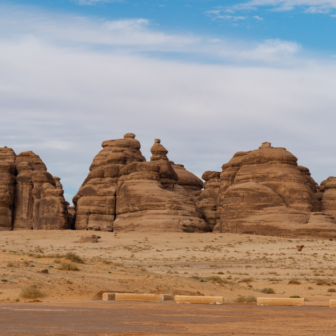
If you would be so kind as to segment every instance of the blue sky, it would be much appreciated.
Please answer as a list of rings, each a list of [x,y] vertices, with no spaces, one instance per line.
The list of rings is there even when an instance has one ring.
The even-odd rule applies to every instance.
[[[119,1],[69,0],[26,0],[22,1],[8,0],[2,0],[0,3],[25,6],[32,6],[45,10],[108,20],[133,19],[141,18],[149,20],[151,27],[162,30],[172,32],[196,34],[205,34],[222,38],[262,40],[271,39],[277,39],[293,41],[303,46],[307,51],[324,53],[334,55],[336,51],[335,26],[336,22],[336,0],[264,0],[244,1],[220,0],[165,0],[131,1],[123,0]]]
[[[141,142],[143,155],[149,160],[149,150],[155,138],[159,138],[169,151],[169,158],[200,176],[207,170],[221,170],[221,165],[229,160],[236,151],[257,149],[263,141],[270,141],[276,146],[285,147],[298,157],[300,164],[308,167],[317,183],[336,174],[336,143],[333,136],[336,119],[336,46],[335,42],[336,0],[252,0],[248,1],[190,0],[114,1],[72,0],[14,1],[0,0],[0,111],[3,119],[0,125],[0,146],[12,147],[17,152],[32,150],[42,157],[52,175],[61,177],[67,200],[71,201],[86,176],[93,157],[99,152],[101,141],[121,137],[128,132],[134,132]]]

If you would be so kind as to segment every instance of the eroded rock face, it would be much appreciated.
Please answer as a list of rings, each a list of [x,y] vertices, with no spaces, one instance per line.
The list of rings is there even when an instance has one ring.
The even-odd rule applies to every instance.
[[[56,182],[52,175],[48,173],[45,165],[38,155],[30,151],[19,154],[16,159],[16,168],[17,174],[15,192],[15,206],[13,228],[14,230],[23,229],[42,229],[49,230],[68,229],[67,214],[67,203],[64,199],[63,194],[63,189],[58,177]]]
[[[120,170],[128,164],[135,162],[142,162],[146,160],[141,154],[139,141],[135,139],[135,134],[129,133],[122,139],[103,141],[102,146],[103,148],[94,159],[90,167],[90,173],[84,182],[73,200],[76,208],[76,222],[75,227],[78,231],[86,229],[93,230],[112,231],[116,213],[116,191],[118,182],[120,175]]]
[[[320,209],[322,213],[328,214],[336,218],[336,177],[329,177],[327,180],[322,182],[324,191],[321,202],[321,206]]]
[[[15,178],[15,165],[16,153],[10,148],[4,147],[0,149],[0,231],[6,231],[12,229],[13,214],[14,202]]]
[[[202,216],[206,222],[210,225],[211,229],[213,230],[217,222],[219,213],[217,210],[218,196],[219,191],[221,184],[220,176],[220,172],[212,171],[206,171],[201,177],[206,181],[204,184],[204,190],[202,190],[196,202],[197,209],[201,212]]]
[[[205,232],[210,230],[209,226],[202,218],[195,205],[194,201],[188,195],[185,189],[176,183],[178,177],[171,165],[167,157],[168,151],[160,144],[160,140],[156,139],[154,145],[151,149],[152,155],[151,162],[131,163],[124,167],[120,172],[121,176],[118,183],[117,196],[117,216],[114,225],[114,231],[120,232],[135,231],[166,232],[171,231],[182,232],[183,230],[197,232]]]
[[[195,175],[189,171],[185,169],[184,165],[180,164],[174,164],[171,160],[170,162],[174,170],[178,177],[177,184],[184,188],[191,195],[201,191],[203,188],[203,181]]]
[[[286,236],[307,235],[315,235],[318,230],[314,225],[309,223],[310,214],[318,208],[315,196],[316,191],[316,183],[310,176],[309,170],[304,167],[297,166],[297,158],[284,148],[273,148],[270,143],[264,143],[259,149],[247,152],[239,152],[226,164],[222,166],[223,170],[220,177],[221,181],[217,205],[220,215],[214,232],[251,233],[266,235]],[[333,227],[321,231],[325,235],[334,235]]]

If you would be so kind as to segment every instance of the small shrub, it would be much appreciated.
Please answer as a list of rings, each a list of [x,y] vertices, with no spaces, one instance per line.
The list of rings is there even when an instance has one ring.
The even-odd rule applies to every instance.
[[[195,231],[188,229],[183,229],[182,231],[186,233],[194,233]]]
[[[238,298],[235,299],[235,302],[242,303],[250,303],[257,302],[257,299],[253,296],[243,296],[239,295]]]
[[[292,284],[297,285],[301,284],[301,283],[298,279],[295,278],[291,279],[288,283],[288,284]]]
[[[316,285],[322,286],[323,285],[328,285],[329,283],[327,280],[323,279],[319,279],[321,278],[317,279],[316,280]]]
[[[14,263],[12,262],[8,262],[7,265],[7,267],[15,267]]]
[[[60,259],[56,259],[55,258],[54,263],[59,264],[61,263],[61,260]]]
[[[251,277],[247,278],[244,278],[238,281],[240,283],[248,283],[253,281],[253,278]]]
[[[25,260],[24,262],[23,260],[23,266],[25,267],[29,267],[30,264],[29,261]]]
[[[76,265],[69,263],[62,263],[58,269],[60,270],[75,271],[79,271],[78,267]]]
[[[328,289],[328,292],[332,292],[330,293],[336,292],[336,289],[332,288]]]
[[[261,290],[262,293],[269,294],[275,294],[275,291],[271,288],[265,288]]]
[[[294,296],[290,296],[290,298],[302,298],[300,296],[296,295]]]
[[[84,262],[78,255],[72,252],[68,252],[67,254],[66,252],[65,258],[72,261],[72,262],[79,263],[83,264]]]
[[[221,277],[217,276],[209,276],[211,277],[207,277],[206,280],[214,282],[221,283],[223,282],[223,279]]]
[[[45,296],[45,294],[40,291],[36,286],[30,286],[22,289],[21,290],[20,296],[24,298],[31,299],[35,299],[40,298]]]
[[[223,275],[225,273],[223,272],[219,272],[216,274],[220,274]]]

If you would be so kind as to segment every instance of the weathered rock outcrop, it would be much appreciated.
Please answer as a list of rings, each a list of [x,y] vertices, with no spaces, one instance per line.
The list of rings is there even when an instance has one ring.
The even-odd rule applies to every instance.
[[[324,182],[324,191],[321,202],[321,206],[320,209],[322,213],[328,214],[336,218],[336,177],[330,177],[325,181]]]
[[[129,164],[120,171],[121,177],[118,182],[117,199],[117,216],[114,225],[114,231],[159,231],[163,232],[172,231],[182,232],[181,231],[205,232],[211,229],[202,218],[195,205],[194,201],[188,195],[185,189],[176,183],[178,177],[171,165],[166,155],[169,152],[160,144],[160,140],[156,139],[154,145],[151,149],[152,155],[151,162],[134,163]]]
[[[174,162],[170,161],[171,165],[178,177],[177,184],[184,188],[188,193],[192,195],[202,190],[203,188],[203,181],[195,175],[186,169],[183,164],[174,164]]]
[[[336,228],[329,220],[317,225],[315,220],[310,220],[311,214],[318,208],[315,196],[316,191],[316,183],[310,176],[309,170],[304,167],[297,166],[297,158],[284,148],[274,148],[268,143],[264,143],[259,149],[248,152],[238,152],[228,163],[223,165],[223,170],[221,174],[221,184],[219,192],[217,208],[220,214],[214,232],[253,233],[257,234],[282,236],[315,235],[319,232],[325,236],[336,236]]]
[[[0,231],[7,230],[11,230],[12,228],[14,201],[15,175],[15,165],[16,153],[10,148],[4,147],[0,149]]]
[[[68,229],[67,214],[67,203],[64,199],[62,186],[57,178],[57,183],[50,173],[48,173],[45,165],[38,155],[30,151],[19,154],[16,159],[16,169],[18,174],[16,178],[15,197],[15,206],[13,228],[14,230],[23,229],[42,229],[49,230]]]
[[[141,154],[139,141],[135,139],[135,134],[129,133],[122,139],[103,141],[102,146],[103,148],[94,159],[90,167],[90,173],[84,182],[73,200],[76,210],[76,221],[75,228],[79,230],[87,229],[92,230],[112,231],[116,213],[116,191],[121,169],[126,165],[135,162],[142,162],[146,160]]]
[[[30,151],[21,153],[18,155],[10,148],[5,147],[0,149],[0,230],[33,229],[68,229],[66,217],[67,213],[66,203],[63,196],[63,190],[61,184],[57,186],[54,178],[48,173],[45,165],[42,161],[39,156]]]
[[[202,216],[205,220],[210,226],[213,231],[218,219],[219,213],[217,210],[218,195],[221,184],[220,177],[220,172],[212,171],[208,171],[202,174],[202,178],[206,181],[204,184],[204,190],[202,190],[198,198],[196,203],[197,209],[201,212]]]

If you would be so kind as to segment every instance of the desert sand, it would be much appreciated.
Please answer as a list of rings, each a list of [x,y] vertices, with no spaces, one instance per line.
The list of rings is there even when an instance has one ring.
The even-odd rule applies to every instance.
[[[33,285],[45,295],[37,300],[44,302],[52,302],[100,300],[102,291],[111,291],[156,293],[222,295],[226,303],[245,300],[240,297],[255,297],[266,296],[287,297],[297,295],[306,299],[306,305],[323,306],[327,307],[331,298],[336,298],[335,265],[336,242],[331,240],[303,239],[290,239],[252,235],[199,233],[147,233],[137,232],[121,233],[99,232],[99,243],[78,243],[79,239],[85,231],[9,231],[1,232],[0,241],[0,303],[20,303],[34,301],[20,297],[22,288]],[[84,263],[74,263],[63,256],[71,251],[82,259]],[[61,270],[64,263],[76,266],[78,271]],[[265,288],[273,290],[274,294],[262,293]],[[301,252],[296,249],[300,245],[305,245]],[[48,269],[48,274],[40,272]]]

